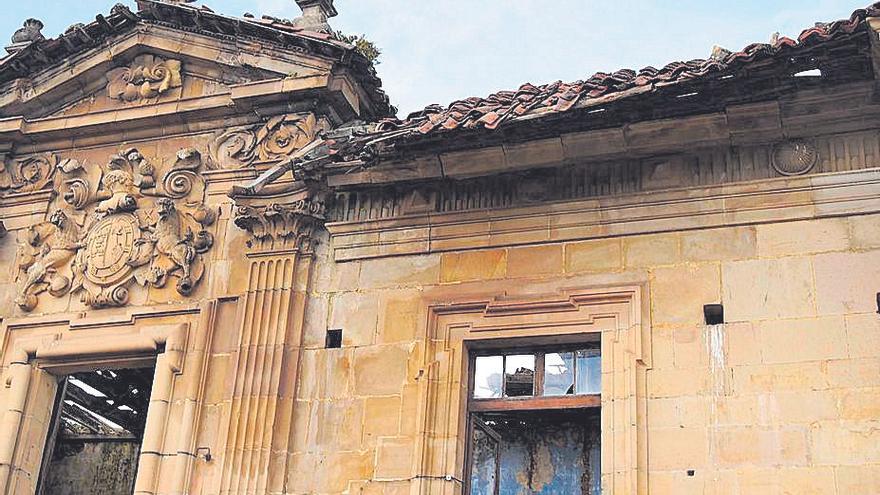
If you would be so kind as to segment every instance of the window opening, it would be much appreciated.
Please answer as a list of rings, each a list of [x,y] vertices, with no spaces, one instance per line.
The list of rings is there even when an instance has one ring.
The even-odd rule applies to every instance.
[[[468,433],[469,437],[467,491],[470,495],[502,495],[512,493],[527,493],[531,495],[569,494],[600,495],[600,453],[601,353],[598,345],[582,345],[568,348],[528,348],[509,351],[478,351],[471,354],[470,387],[468,406]]]
[[[44,495],[123,495],[132,494],[151,392],[154,368],[140,369],[96,370],[70,374],[60,378],[55,408],[46,446],[37,493]]]

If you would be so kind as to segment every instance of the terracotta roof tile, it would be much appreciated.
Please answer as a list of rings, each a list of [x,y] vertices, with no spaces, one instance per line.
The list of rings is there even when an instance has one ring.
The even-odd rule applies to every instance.
[[[809,47],[856,31],[862,27],[866,18],[880,16],[880,1],[864,9],[857,10],[847,19],[825,24],[820,23],[802,32],[796,40],[781,36],[771,44],[760,43],[752,44],[737,52],[727,53],[719,58],[672,62],[660,69],[648,66],[639,70],[624,69],[611,73],[598,72],[585,81],[566,83],[560,81],[540,86],[525,84],[515,91],[500,91],[485,98],[473,97],[453,102],[447,107],[432,105],[410,115],[405,119],[386,119],[379,124],[378,130],[392,130],[413,129],[422,134],[474,128],[495,129],[509,121],[536,112],[565,112],[589,100],[625,93],[641,87],[664,87],[726,72],[730,73],[745,64],[768,58],[803,47]]]

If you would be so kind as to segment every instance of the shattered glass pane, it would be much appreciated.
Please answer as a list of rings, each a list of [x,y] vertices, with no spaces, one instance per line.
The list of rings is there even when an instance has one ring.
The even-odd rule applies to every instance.
[[[544,396],[557,396],[570,395],[574,394],[574,353],[570,352],[564,353],[548,353],[545,355],[544,378]]]
[[[513,397],[530,396],[534,395],[535,367],[535,355],[511,355],[506,357],[505,372],[505,397]]]
[[[482,356],[476,358],[474,377],[474,387],[473,398],[500,398],[502,395],[502,384],[503,356]]]
[[[576,392],[578,395],[601,394],[601,358],[599,349],[586,349],[577,352],[577,383]]]

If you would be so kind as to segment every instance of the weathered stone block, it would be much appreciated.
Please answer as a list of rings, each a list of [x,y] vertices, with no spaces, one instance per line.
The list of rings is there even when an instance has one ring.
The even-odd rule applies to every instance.
[[[373,346],[357,349],[354,355],[354,393],[359,396],[392,395],[400,393],[406,380],[406,373],[409,354],[405,346],[391,345],[383,345],[381,346]]]
[[[784,258],[776,260],[754,260],[726,262],[722,264],[723,294],[723,301],[725,305],[725,320],[730,321],[741,321],[780,318],[795,318],[815,315],[815,295],[812,268],[807,258]]]
[[[847,358],[846,334],[843,317],[828,317],[826,318],[764,321],[757,324],[761,339],[763,360],[766,363],[791,363],[809,361],[818,361],[832,359],[843,359]]]
[[[848,218],[850,229],[850,242],[853,249],[862,250],[876,248],[880,247],[880,215],[871,215],[853,216]]]
[[[382,322],[379,331],[379,343],[411,342],[415,337],[418,329],[419,319],[423,305],[419,292],[412,293],[400,291],[381,303]]]
[[[398,395],[388,397],[368,397],[365,402],[363,425],[364,441],[366,445],[374,445],[378,437],[387,436],[394,436],[398,434],[400,428],[401,410],[401,399]]]
[[[879,290],[875,283],[880,277],[880,251],[875,250],[861,253],[832,253],[815,256],[814,261],[818,311],[822,314],[862,313],[877,311],[876,295]]]
[[[400,479],[409,477],[412,470],[415,443],[410,439],[403,438],[394,440],[390,439],[380,441],[378,448],[377,455],[376,478],[381,479]]]
[[[329,323],[329,328],[343,329],[343,346],[356,346],[369,345],[375,342],[378,319],[378,298],[373,294],[347,292],[334,295],[331,300],[331,309]]]
[[[681,259],[681,243],[678,234],[659,234],[644,236],[628,237],[623,239],[624,263],[626,267],[640,268],[664,265],[678,263]]]
[[[865,465],[880,462],[880,421],[841,422],[825,422],[815,425],[811,430],[810,440],[812,445],[813,463],[820,465]]]
[[[587,272],[614,271],[622,268],[622,248],[620,239],[597,240],[565,244],[565,266],[566,272]]]
[[[655,428],[648,430],[648,435],[653,441],[649,443],[648,462],[652,469],[663,470],[674,469],[679,470],[698,469],[707,465],[709,461],[708,456],[708,431],[704,428]]]
[[[441,258],[441,282],[447,283],[476,280],[503,278],[507,272],[507,252],[502,250],[481,251],[443,254]]]
[[[829,377],[826,371],[826,362],[818,362],[773,365],[739,366],[733,368],[733,389],[735,394],[756,394],[798,390],[824,390],[830,387]]]
[[[857,495],[872,495],[880,493],[880,465],[875,464],[871,465],[865,465],[843,466],[837,466],[834,468],[837,478],[838,494]]]
[[[384,258],[362,261],[359,278],[357,284],[360,289],[400,287],[417,287],[439,283],[440,278],[441,256],[437,253],[428,255],[410,256],[405,258]]]
[[[716,264],[687,264],[653,270],[651,284],[652,318],[653,324],[698,325],[704,322],[702,305],[721,301],[721,288],[720,267]]]
[[[845,319],[847,348],[849,356],[853,358],[870,358],[878,355],[878,349],[880,349],[880,319],[874,312],[865,314],[847,315]]]
[[[849,236],[848,225],[845,219],[835,218],[827,218],[807,221],[787,222],[764,224],[756,226],[756,234],[759,257],[774,257],[845,250],[849,248]]]
[[[723,330],[726,347],[726,356],[728,365],[731,366],[757,364],[762,361],[762,349],[758,331],[754,327],[751,323],[726,323]]]
[[[508,251],[508,259],[507,276],[512,278],[515,277],[530,277],[544,275],[561,274],[563,271],[563,244],[518,248],[513,248]]]

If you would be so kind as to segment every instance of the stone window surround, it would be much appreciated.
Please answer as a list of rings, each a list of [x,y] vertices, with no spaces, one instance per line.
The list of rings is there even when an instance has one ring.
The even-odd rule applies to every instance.
[[[462,295],[456,302],[432,304],[429,309],[419,376],[418,437],[413,458],[415,494],[460,494],[465,474],[469,358],[470,348],[510,344],[512,340],[522,344],[552,341],[573,342],[583,338],[585,333],[601,333],[602,365],[601,445],[603,494],[647,494],[646,400],[645,372],[650,365],[650,340],[648,336],[648,311],[643,302],[644,286],[623,286],[619,287],[567,290],[548,297],[514,299],[484,298],[468,301]]]
[[[53,381],[55,376],[98,366],[139,366],[155,362],[155,373],[135,484],[135,495],[157,494],[160,471],[171,474],[173,486],[184,487],[192,471],[198,400],[187,400],[184,421],[169,422],[172,393],[186,386],[188,395],[205,380],[203,375],[198,379],[180,380],[185,364],[200,374],[205,354],[188,348],[204,349],[209,342],[216,303],[210,302],[202,305],[122,314],[115,317],[74,319],[68,316],[9,320],[0,326],[0,335],[8,351],[3,384],[8,399],[0,411],[4,421],[0,425],[0,494],[20,493],[30,483],[30,490],[35,487],[43,452],[48,426],[37,419],[40,415],[52,414],[51,408],[41,402],[39,390]],[[163,453],[170,450],[183,454],[167,460]],[[180,445],[166,445],[165,438],[175,439]]]

